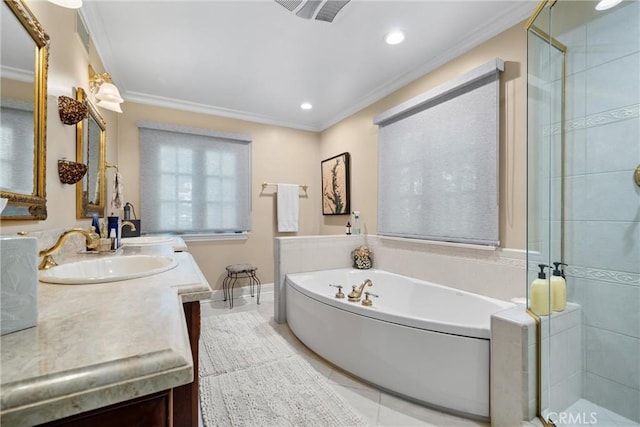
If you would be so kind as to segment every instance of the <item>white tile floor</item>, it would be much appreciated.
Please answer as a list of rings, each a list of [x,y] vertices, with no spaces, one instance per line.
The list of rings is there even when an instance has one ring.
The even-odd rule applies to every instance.
[[[273,318],[273,293],[264,292],[261,296],[261,305],[257,305],[254,298],[247,297],[234,300],[234,309],[229,309],[227,304],[221,301],[202,301],[202,317],[212,316],[242,311],[255,310],[267,319],[272,325],[300,355],[304,357],[318,372],[327,378],[335,390],[349,402],[368,420],[371,426],[416,426],[459,427],[480,426],[489,427],[488,423],[481,422],[458,417],[419,405],[381,391],[352,377],[343,371],[325,361],[306,347],[295,337],[286,324],[282,325],[276,324]]]

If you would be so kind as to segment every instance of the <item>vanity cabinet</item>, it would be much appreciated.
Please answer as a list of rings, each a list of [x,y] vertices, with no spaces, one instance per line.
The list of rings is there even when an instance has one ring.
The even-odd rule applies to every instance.
[[[167,427],[172,426],[172,390],[166,390],[161,392],[112,405],[47,423],[42,425],[49,427],[57,426],[74,427],[84,427],[88,426],[97,427],[129,426],[152,427]]]
[[[42,425],[49,427],[57,426],[74,427],[84,427],[88,426],[97,427],[127,426],[150,427],[197,427],[199,419],[198,412],[199,407],[198,380],[198,350],[201,326],[200,317],[200,301],[183,303],[193,362],[194,379],[192,383],[138,398],[50,422]]]
[[[201,328],[201,320],[200,301],[183,303],[193,361],[193,372],[194,370],[193,382],[173,389],[173,427],[197,427],[199,420],[198,414],[199,404],[199,383],[198,379],[199,343]]]

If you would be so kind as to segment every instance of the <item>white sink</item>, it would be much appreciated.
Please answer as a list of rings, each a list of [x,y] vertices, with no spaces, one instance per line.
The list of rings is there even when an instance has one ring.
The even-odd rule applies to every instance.
[[[148,276],[161,273],[176,267],[177,263],[173,258],[165,256],[134,255],[130,256],[117,256],[81,261],[60,265],[47,270],[40,270],[39,275],[39,280],[44,282],[60,284],[89,284],[119,281]]]
[[[174,239],[170,236],[142,236],[140,237],[136,237],[122,238],[122,246],[145,246],[165,244],[171,244]]]

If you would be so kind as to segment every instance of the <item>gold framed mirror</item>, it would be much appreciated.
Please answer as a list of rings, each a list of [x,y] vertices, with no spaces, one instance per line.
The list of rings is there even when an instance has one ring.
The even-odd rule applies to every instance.
[[[4,0],[0,12],[1,21],[0,50],[2,54],[0,89],[0,197],[8,199],[7,207],[2,211],[1,219],[32,220],[43,220],[47,218],[46,199],[46,150],[47,84],[49,36],[45,33],[40,23],[25,3],[21,0]]]
[[[76,100],[80,102],[86,101],[88,108],[88,114],[86,118],[76,124],[76,162],[87,165],[87,171],[85,175],[76,185],[76,218],[84,218],[91,217],[93,213],[103,214],[105,207],[106,190],[105,183],[105,162],[106,140],[106,122],[95,107],[87,98],[86,93],[82,88],[77,88],[76,93]]]

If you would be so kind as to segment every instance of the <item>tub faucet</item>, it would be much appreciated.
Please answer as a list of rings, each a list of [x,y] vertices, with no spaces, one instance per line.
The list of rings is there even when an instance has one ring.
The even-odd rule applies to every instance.
[[[95,249],[99,243],[99,236],[95,231],[95,227],[91,226],[89,231],[79,228],[75,228],[68,230],[61,234],[54,245],[47,249],[41,250],[38,255],[44,257],[38,268],[40,270],[45,270],[58,265],[51,255],[59,250],[70,235],[75,234],[82,234],[86,240],[86,247],[90,249]]]
[[[364,290],[365,286],[373,286],[373,282],[369,279],[367,279],[357,287],[357,289],[355,285],[352,286],[352,291],[348,296],[348,300],[352,302],[358,302],[360,299]]]

